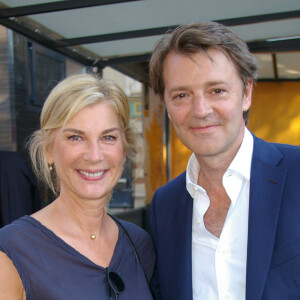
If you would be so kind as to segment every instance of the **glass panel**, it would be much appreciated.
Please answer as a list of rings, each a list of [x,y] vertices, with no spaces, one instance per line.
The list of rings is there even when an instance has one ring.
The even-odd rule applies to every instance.
[[[272,55],[270,54],[256,54],[253,56],[255,56],[257,60],[259,65],[258,72],[258,79],[274,79],[273,65],[272,60]]]
[[[300,53],[279,53],[277,54],[276,55],[277,59],[278,75],[280,79],[300,79]]]

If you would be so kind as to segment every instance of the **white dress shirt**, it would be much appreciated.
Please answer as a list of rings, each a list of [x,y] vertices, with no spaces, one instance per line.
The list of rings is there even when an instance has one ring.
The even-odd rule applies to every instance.
[[[194,154],[190,158],[187,167],[186,179],[187,189],[194,201],[193,210],[192,235],[192,270],[193,300],[245,300],[245,294],[247,247],[248,223],[249,200],[250,174],[253,146],[253,137],[246,128],[242,144],[234,159],[223,176],[223,185],[231,201],[227,216],[219,239],[204,228],[204,215],[210,204],[209,198],[205,190],[197,184],[198,176],[200,170],[200,166]]]

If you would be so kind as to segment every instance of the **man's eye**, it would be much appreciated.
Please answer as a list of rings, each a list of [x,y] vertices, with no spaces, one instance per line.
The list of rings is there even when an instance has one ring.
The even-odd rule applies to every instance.
[[[215,94],[220,94],[224,92],[224,90],[222,89],[214,89],[213,92]]]
[[[186,94],[185,93],[181,93],[179,94],[174,98],[182,98],[186,97]]]
[[[184,99],[188,96],[187,95],[186,93],[178,93],[180,94],[176,94],[171,98],[174,100],[179,100]]]
[[[82,138],[78,135],[72,135],[68,137],[68,140],[76,141],[80,141],[81,139]]]

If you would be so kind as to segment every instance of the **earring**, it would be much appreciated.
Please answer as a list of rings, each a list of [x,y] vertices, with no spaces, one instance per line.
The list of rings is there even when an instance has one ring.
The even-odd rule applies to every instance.
[[[50,163],[48,164],[50,172],[53,171],[54,166],[53,162],[52,164]]]

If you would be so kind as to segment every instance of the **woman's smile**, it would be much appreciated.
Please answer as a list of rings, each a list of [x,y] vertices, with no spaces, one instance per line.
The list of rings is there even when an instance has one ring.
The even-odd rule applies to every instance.
[[[78,170],[79,175],[80,174],[83,179],[88,180],[92,180],[94,181],[102,179],[105,172],[106,172],[105,170],[99,171],[90,171]]]
[[[99,199],[106,200],[108,194],[116,184],[123,170],[123,166],[126,158],[124,150],[124,139],[119,120],[117,115],[112,107],[106,103],[97,103],[82,109],[68,122],[64,128],[57,129],[54,134],[54,140],[51,151],[49,151],[49,160],[54,162],[56,172],[60,181],[60,198],[66,194],[71,195],[79,200],[90,199]]]

